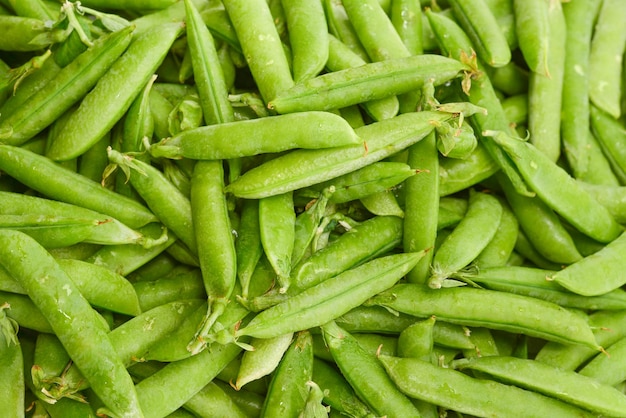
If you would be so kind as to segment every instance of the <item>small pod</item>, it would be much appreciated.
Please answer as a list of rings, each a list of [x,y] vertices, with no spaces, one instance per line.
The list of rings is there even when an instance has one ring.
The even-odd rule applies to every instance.
[[[268,107],[279,113],[287,113],[311,110],[331,110],[412,91],[421,87],[426,80],[433,80],[435,85],[440,85],[458,76],[460,72],[468,69],[466,65],[459,61],[441,56],[425,54],[421,55],[391,59],[379,62],[365,64],[361,66],[324,74],[297,84],[286,90],[278,93],[275,99],[268,103]]]
[[[250,343],[254,348],[254,350],[244,352],[241,361],[235,384],[235,389],[240,390],[245,384],[270,374],[275,370],[293,340],[293,333],[289,333],[269,339],[252,339]]]

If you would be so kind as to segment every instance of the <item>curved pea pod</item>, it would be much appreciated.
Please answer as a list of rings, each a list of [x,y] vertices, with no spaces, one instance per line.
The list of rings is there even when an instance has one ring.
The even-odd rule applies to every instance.
[[[289,333],[269,339],[252,339],[250,343],[255,349],[252,351],[247,351],[243,354],[236,381],[234,386],[237,390],[241,389],[245,384],[258,379],[273,372],[279,364],[281,359],[292,342],[293,338],[293,333]]]
[[[502,203],[503,211],[498,228],[493,238],[475,259],[473,263],[480,268],[491,267],[506,265],[511,256],[515,246],[519,229],[519,224],[515,215],[507,204]]]
[[[54,332],[49,322],[46,318],[27,295],[14,293],[0,292],[0,299],[9,304],[13,308],[7,312],[6,311],[7,316],[16,321],[21,328],[26,328],[43,333],[54,333]]]
[[[407,397],[397,389],[374,355],[366,351],[353,336],[333,322],[328,322],[322,326],[323,336],[333,358],[346,379],[360,398],[379,416],[396,417],[410,417],[420,416],[415,407]]]
[[[150,152],[153,157],[186,158],[205,160],[226,159],[279,152],[297,148],[308,148],[312,149],[334,147],[361,143],[359,139],[346,120],[335,114],[329,112],[311,111],[212,125],[186,130],[170,138],[166,138],[150,147]]]
[[[595,296],[604,294],[621,287],[626,281],[626,273],[625,275],[626,263],[623,256],[626,246],[626,234],[622,233],[619,237],[595,253],[588,256],[574,263],[562,270],[550,276],[550,280],[555,280],[558,284],[573,292],[585,296]]]
[[[357,136],[363,140],[364,145],[353,145],[321,150],[295,150],[275,158],[248,171],[226,187],[226,191],[243,198],[259,198],[282,193],[322,182],[356,170],[383,159],[402,150],[424,138],[434,127],[432,122],[443,121],[451,117],[449,114],[438,112],[416,112],[401,115],[356,129]]]
[[[271,380],[260,417],[298,417],[304,410],[308,395],[307,382],[311,381],[313,366],[313,344],[310,332],[306,330],[298,333],[284,355],[275,371]]]
[[[593,310],[618,310],[626,308],[626,291],[619,289],[597,296],[582,296],[569,291],[554,281],[549,279],[556,271],[529,267],[517,266],[504,266],[479,269],[478,272],[469,276],[472,282],[478,283],[488,289],[513,293],[550,301],[564,307]]]
[[[340,274],[304,291],[293,297],[260,313],[249,324],[235,332],[235,337],[247,335],[260,338],[269,338],[286,333],[318,326],[340,316],[358,306],[372,296],[390,287],[396,282],[419,261],[425,252],[419,252],[381,257]]]
[[[451,365],[455,369],[463,370],[467,369],[479,371],[487,374],[506,384],[512,384],[516,386],[552,397],[586,410],[608,416],[620,417],[626,416],[626,396],[610,385],[600,384],[594,379],[572,371],[564,370],[532,360],[505,356],[486,356],[469,359],[454,360]]]
[[[6,316],[5,310],[11,309],[8,303],[3,303],[0,307],[0,389],[3,394],[3,401],[0,407],[0,414],[9,417],[24,417],[24,371],[23,358],[21,346],[17,337],[17,323],[13,320]]]
[[[535,0],[533,1],[513,1],[514,12],[515,16],[515,26],[518,43],[527,64],[532,71],[546,76],[550,75],[548,64],[550,51],[549,38],[550,27],[549,22],[549,1],[543,0]]]
[[[418,359],[380,356],[379,359],[392,380],[402,392],[413,398],[424,400],[443,407],[464,413],[479,416],[516,416],[524,406],[533,406],[525,409],[525,416],[538,418],[547,416],[556,417],[591,417],[595,415],[555,399],[536,393],[486,379],[477,379],[455,370],[449,368],[436,366]]]
[[[277,94],[275,98],[268,103],[268,107],[279,113],[287,113],[310,110],[331,110],[403,93],[418,89],[428,80],[433,80],[434,85],[440,85],[456,77],[464,70],[470,70],[467,66],[459,61],[441,56],[426,54],[402,58],[391,59],[324,74],[296,84],[291,88]]]
[[[464,287],[444,288],[433,290],[418,284],[400,284],[372,298],[368,303],[385,307],[400,312],[419,317],[428,317],[434,314],[439,320],[469,326],[475,326],[520,333],[566,344],[581,344],[598,350],[600,349],[588,324],[586,316],[570,311],[555,304],[530,297],[489,290]]]
[[[83,207],[94,211],[112,216],[132,228],[137,228],[152,222],[157,222],[157,218],[143,205],[129,198],[118,194],[83,176],[62,167],[47,158],[22,148],[8,145],[0,145],[0,169],[23,184],[53,199]],[[69,183],[73,187],[66,187]]]
[[[125,51],[131,41],[133,28],[128,27],[119,31],[103,37],[95,41],[93,46],[79,56],[63,69],[41,89],[32,95],[15,111],[6,115],[0,115],[0,137],[5,144],[14,145],[20,145],[33,137],[59,117],[74,104],[83,98],[121,54]]]
[[[502,205],[495,196],[482,192],[478,192],[472,189],[470,193],[468,209],[464,217],[435,252],[432,263],[432,274],[428,281],[428,285],[433,288],[440,288],[446,278],[465,267],[477,257],[493,238],[497,231],[503,210]],[[472,240],[472,245],[466,244]]]
[[[101,138],[124,114],[152,76],[175,40],[183,30],[181,23],[170,23],[152,29],[133,40],[126,51],[110,68],[91,91],[87,94],[76,111],[72,113],[67,122],[52,140],[46,154],[50,158],[57,161],[69,160],[82,154]]]
[[[511,137],[504,133],[491,131],[486,133],[496,141],[512,159],[524,180],[537,195],[543,201],[580,231],[600,242],[606,243],[610,242],[619,236],[623,229],[610,214],[608,210],[583,189],[579,185],[574,178],[531,144]]]
[[[79,290],[55,260],[38,244],[25,234],[15,231],[5,230],[0,232],[1,249],[0,262],[24,287],[38,308],[43,312],[74,362],[89,381],[97,395],[113,413],[119,416],[132,417],[142,416],[133,383],[125,368],[88,302],[82,297]],[[47,278],[42,282],[41,277]]]

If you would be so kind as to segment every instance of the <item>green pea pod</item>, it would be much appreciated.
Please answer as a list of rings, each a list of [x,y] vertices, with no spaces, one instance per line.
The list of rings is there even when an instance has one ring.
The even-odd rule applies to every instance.
[[[124,114],[152,76],[172,44],[182,31],[182,26],[178,23],[171,23],[154,29],[134,39],[124,54],[118,59],[85,97],[76,111],[72,113],[64,127],[52,140],[46,156],[57,161],[68,160],[77,157],[83,153],[109,130]],[[132,67],[132,71],[127,70]]]
[[[286,333],[318,326],[342,315],[351,309],[358,306],[370,297],[389,287],[396,282],[419,261],[425,252],[411,253],[394,255],[378,258],[353,269],[349,270],[308,289],[284,302],[270,308],[260,313],[247,325],[236,332],[235,337],[247,335],[260,338],[268,338]]]
[[[621,59],[616,58],[621,56],[626,46],[626,36],[621,28],[621,24],[618,17],[626,12],[623,2],[610,0],[602,3],[591,40],[589,62],[589,96],[592,103],[615,118],[619,118],[621,111],[619,102],[623,89],[620,80],[620,75],[622,71]]]
[[[439,191],[440,196],[448,196],[457,192],[473,186],[488,178],[499,170],[499,166],[489,153],[484,145],[479,143],[474,151],[465,159],[455,159],[441,158],[439,162],[439,180],[440,184]]]
[[[112,149],[107,149],[110,162],[119,166],[126,171],[132,185],[164,224],[193,252],[197,251],[193,227],[191,204],[188,198],[181,193],[158,169],[142,161],[120,153]]]
[[[554,342],[548,342],[539,350],[534,360],[568,370],[576,370],[588,360],[598,354],[597,351],[591,348],[579,345],[566,345]],[[594,313],[589,316],[589,323],[593,327],[593,331],[597,341],[601,346],[608,347],[615,343],[626,336],[626,329],[624,319],[626,316],[626,312],[622,310],[601,310]]]
[[[250,351],[244,352],[235,384],[237,390],[241,389],[245,384],[258,379],[271,373],[275,370],[289,346],[290,346],[293,339],[293,333],[287,333],[287,334],[268,339],[252,339],[250,343],[254,347],[254,351]]]
[[[433,288],[441,287],[445,278],[465,267],[476,258],[493,238],[497,231],[503,210],[500,202],[496,197],[482,192],[477,192],[472,189],[470,193],[468,209],[465,216],[451,233],[436,250],[433,260],[432,274],[427,284]],[[473,241],[473,245],[467,246],[468,239]]]
[[[0,359],[2,379],[0,379],[0,385],[3,395],[4,400],[0,409],[0,414],[7,416],[24,417],[24,371],[22,350],[17,335],[17,323],[13,320],[6,316],[5,310],[11,309],[8,303],[3,303],[0,307]]]
[[[4,172],[22,183],[53,199],[83,207],[94,211],[112,216],[121,222],[133,228],[137,228],[157,220],[155,216],[144,206],[124,196],[117,194],[95,182],[62,167],[45,157],[36,154],[23,148],[6,145],[0,145],[0,167]],[[71,183],[71,188],[66,186]]]
[[[606,207],[610,214],[614,217],[616,221],[622,224],[626,223],[626,187],[618,186],[592,184],[581,181],[577,181],[580,187],[581,187],[595,199]]]
[[[419,168],[414,170],[408,164],[397,162],[376,162],[357,170],[327,181],[312,186],[313,189],[320,191],[332,186],[334,190],[329,198],[330,202],[337,203],[343,203],[358,199],[393,187],[416,174],[422,174]]]
[[[163,368],[136,385],[136,391],[146,417],[163,417],[179,408],[188,400],[214,379],[217,374],[229,363],[240,354],[241,348],[234,344],[214,344],[208,349],[186,359],[169,363]],[[166,393],[162,392],[165,387],[169,388]]]
[[[289,41],[292,51],[292,63],[294,79],[297,82],[316,76],[323,69],[329,54],[328,43],[328,29],[325,15],[321,0],[302,3],[295,1],[283,0],[282,2],[287,22]]]
[[[311,381],[313,366],[313,347],[311,333],[305,330],[298,333],[284,355],[273,375],[260,417],[272,417],[276,416],[293,417],[299,416],[304,410],[307,398],[307,382]]]
[[[122,276],[126,276],[156,257],[174,244],[178,238],[169,232],[167,241],[149,248],[145,248],[141,246],[121,245],[104,246],[88,255],[84,260],[107,268]],[[155,223],[151,223],[140,229],[141,233],[147,236],[156,239],[163,234],[162,225]]]
[[[549,301],[565,307],[592,310],[623,309],[626,303],[626,293],[621,289],[616,289],[603,295],[592,297],[587,296],[583,297],[568,291],[557,283],[549,279],[555,272],[551,270],[517,266],[509,267],[494,267],[482,269],[471,275],[471,280],[489,289],[514,293],[533,297]]]
[[[484,1],[453,0],[451,4],[454,15],[471,39],[474,46],[480,58],[493,67],[499,67],[507,64],[511,59],[511,50],[505,37],[499,26],[493,13],[486,5]]]
[[[224,179],[223,165],[221,161],[200,161],[195,166],[192,178],[191,203],[194,233],[195,233],[202,276],[209,303],[206,319],[200,326],[195,340],[200,340],[199,344],[195,341],[190,342],[189,350],[193,353],[205,346],[201,341],[209,332],[215,321],[223,312],[229,300],[237,281],[237,265],[235,245],[226,199],[223,191]]]
[[[486,379],[479,379],[473,378],[461,372],[448,368],[436,366],[418,359],[380,356],[379,359],[392,380],[399,388],[404,393],[411,397],[423,400],[463,413],[480,416],[514,416],[519,413],[520,405],[533,405],[524,413],[530,417],[541,417],[548,416],[565,418],[573,416],[590,417],[595,415],[560,401],[510,385],[506,385]],[[443,386],[449,390],[442,390]]]
[[[562,286],[575,293],[585,296],[598,296],[619,288],[626,282],[626,278],[624,275],[624,262],[622,256],[626,242],[626,235],[622,233],[618,238],[608,244],[597,252],[586,257],[574,263],[562,270],[550,276],[550,279],[555,281]]]
[[[402,218],[404,217],[404,212],[394,194],[392,190],[384,190],[382,191],[365,196],[359,199],[360,201],[367,210],[373,214],[379,216],[396,216]]]
[[[626,349],[626,338],[622,338],[607,348],[606,352],[601,355],[594,358],[582,368],[579,370],[579,374],[591,378],[592,380],[608,386],[613,387],[624,381],[624,376],[626,376],[626,366],[624,360]]]
[[[1,299],[12,307],[12,309],[5,313],[10,318],[16,321],[21,328],[27,328],[38,332],[49,333],[54,333],[54,332],[49,322],[33,302],[27,295],[22,295],[14,293],[0,292]]]
[[[324,392],[324,402],[331,407],[331,410],[336,410],[348,416],[373,418],[373,414],[369,409],[357,396],[352,388],[339,371],[326,362],[316,357],[313,364],[313,381],[317,383]]]
[[[519,221],[519,225],[535,249],[547,259],[555,263],[570,264],[582,258],[575,245],[572,238],[555,212],[538,197],[522,196],[515,191],[506,176],[497,174],[498,181],[513,211]]]
[[[416,2],[411,0],[395,0],[391,2],[390,17],[392,23],[396,31],[407,49],[411,55],[418,55],[424,53],[423,42],[423,16],[420,5]]]
[[[203,160],[226,159],[249,156],[265,153],[273,153],[298,148],[320,148],[335,147],[361,143],[354,131],[342,117],[328,112],[317,112],[311,111],[235,122],[210,125],[184,131],[151,146],[150,153],[155,157],[199,159]]]
[[[562,7],[566,25],[565,57],[561,109],[561,144],[569,166],[574,177],[584,179],[589,169],[588,137],[589,125],[589,98],[590,48],[595,19],[600,8],[602,2],[595,0],[581,2],[565,3]]]
[[[297,215],[294,226],[294,244],[291,259],[292,265],[297,265],[302,259],[307,257],[312,245],[319,233],[318,229],[326,213],[327,205],[329,201],[329,197],[332,196],[333,191],[323,191],[320,197],[305,206],[305,211]]]
[[[245,418],[249,416],[234,402],[234,400],[226,394],[223,389],[216,385],[215,382],[210,382],[183,405],[184,409],[191,412],[198,417],[222,417]]]
[[[126,49],[131,41],[133,28],[129,27],[122,30],[96,40],[95,44],[64,68],[47,84],[26,100],[18,110],[0,118],[0,137],[5,144],[14,145],[20,145],[33,137],[51,123],[83,97],[96,83]]]
[[[436,320],[434,316],[425,320],[417,322],[403,330],[398,337],[398,356],[403,357],[418,358],[426,361],[430,361],[434,342],[434,327]]]
[[[140,11],[147,10],[158,10],[166,8],[174,4],[176,0],[145,0],[135,1],[130,4],[128,2],[121,0],[116,0],[110,1],[106,0],[87,0],[80,2],[85,6],[101,9],[126,10],[136,10]]]
[[[279,195],[262,198],[259,202],[259,220],[261,241],[263,246],[264,251],[277,276],[280,287],[280,292],[283,293],[289,288],[292,263],[291,259],[294,247],[295,237],[295,229],[296,215],[294,210],[293,197],[293,192],[287,192]]]
[[[288,61],[285,54],[267,2],[263,0],[248,1],[234,0],[228,0],[223,2],[241,45],[242,50],[262,97],[266,103],[273,99],[278,93],[291,87],[293,83]],[[264,39],[260,44],[259,39]]]
[[[550,77],[532,72],[529,75],[528,98],[529,102],[528,113],[528,129],[530,133],[530,141],[534,144],[552,160],[557,161],[561,152],[561,118],[553,116],[560,112],[561,108],[565,59],[566,41],[566,25],[560,1],[549,0],[548,13],[548,45],[549,51],[547,65]]]
[[[274,100],[268,103],[268,107],[279,113],[287,113],[310,110],[331,110],[407,92],[420,88],[426,80],[433,80],[435,85],[440,85],[458,76],[461,71],[468,70],[467,66],[459,61],[441,56],[425,54],[403,58],[396,58],[329,73],[301,82],[286,90],[278,93]]]
[[[0,43],[0,50],[5,51],[18,51],[22,52],[35,51],[45,48],[54,43],[62,40],[63,34],[61,29],[51,27],[44,21],[36,18],[8,15],[0,15],[0,25],[4,30],[4,34]]]
[[[511,137],[501,132],[488,133],[504,150],[511,158],[517,167],[520,173],[531,189],[549,206],[556,212],[562,216],[580,231],[600,242],[608,243],[619,236],[623,228],[616,222],[605,207],[601,205],[580,187],[572,177],[564,170],[558,166],[531,144]]]
[[[608,385],[600,385],[593,379],[572,371],[562,370],[536,361],[504,356],[488,356],[479,358],[455,360],[452,364],[453,368],[461,370],[475,370],[485,373],[505,383],[511,384],[555,398],[584,409],[609,416],[623,416],[626,409],[626,399],[623,394],[616,389]],[[536,378],[542,376],[541,380]]]
[[[531,71],[548,76],[550,73],[548,64],[549,60],[548,56],[551,52],[549,42],[550,39],[549,34],[550,28],[548,14],[549,1],[545,0],[537,0],[535,1],[514,1],[515,24],[517,39],[525,60]]]
[[[519,229],[519,223],[510,207],[501,201],[503,210],[498,228],[493,238],[475,259],[474,264],[480,269],[488,267],[493,267],[502,265],[506,265],[514,249],[517,240],[517,236]]]
[[[152,281],[144,281],[133,283],[133,286],[139,300],[139,304],[142,310],[145,311],[169,302],[189,298],[202,298],[206,296],[200,271],[196,268],[190,267],[186,267],[177,270],[165,276]]]
[[[260,233],[258,200],[245,199],[242,203],[240,222],[235,243],[237,266],[237,274],[242,290],[241,295],[244,300],[248,298],[248,291],[253,274],[257,264],[262,256],[263,250]]]
[[[330,34],[345,45],[363,60],[368,60],[368,56],[361,43],[347,14],[342,2],[334,0],[323,0],[323,4]]]
[[[379,416],[398,417],[419,416],[419,412],[407,397],[398,390],[384,370],[374,355],[364,350],[353,336],[333,322],[328,322],[322,326],[322,332],[326,343],[336,363],[344,376],[361,399],[365,401],[372,410]]]
[[[426,317],[434,315],[440,320],[469,326],[479,326],[519,333],[568,344],[579,344],[600,350],[585,317],[552,303],[529,297],[502,292],[464,287],[429,289],[422,285],[412,284],[400,284],[372,298],[370,303],[419,317]],[[457,303],[460,299],[464,303]]]
[[[366,148],[361,145],[344,146],[334,149],[312,150],[296,150],[273,159],[245,173],[226,187],[226,191],[245,198],[258,198],[282,193],[325,181],[356,170],[383,159],[419,141],[433,129],[432,121],[443,121],[450,118],[449,114],[434,112],[415,112],[398,116],[394,118],[371,124],[355,130],[357,136],[363,140]]]
[[[19,232],[5,230],[0,232],[1,247],[8,251],[2,251],[0,258],[2,264],[24,287],[37,306],[45,315],[73,361],[91,383],[94,390],[103,401],[108,409],[118,416],[136,417],[143,416],[136,397],[133,383],[101,326],[97,323],[92,309],[71,280],[58,264],[42,247],[29,237]],[[44,276],[48,278],[43,284],[38,278]],[[34,266],[31,259],[37,260]],[[88,348],[84,343],[89,341]]]

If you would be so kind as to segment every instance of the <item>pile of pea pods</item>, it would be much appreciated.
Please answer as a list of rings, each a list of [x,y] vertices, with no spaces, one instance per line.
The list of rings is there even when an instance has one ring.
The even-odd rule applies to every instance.
[[[626,131],[625,0],[155,0],[0,0],[0,418],[167,417],[429,417],[626,417]]]

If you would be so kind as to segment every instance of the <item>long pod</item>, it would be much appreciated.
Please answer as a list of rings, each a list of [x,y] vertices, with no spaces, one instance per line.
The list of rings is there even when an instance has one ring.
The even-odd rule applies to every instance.
[[[372,298],[370,303],[419,317],[428,317],[434,314],[439,320],[469,326],[479,326],[524,334],[568,344],[579,344],[600,350],[585,317],[552,303],[529,297],[502,292],[464,287],[444,288],[433,290],[417,284],[400,284]]]
[[[25,234],[9,230],[2,230],[0,234],[0,262],[20,283],[27,291],[30,297],[45,316],[72,359],[92,385],[94,390],[112,412],[121,417],[143,417],[132,381],[129,375],[89,304],[65,272],[46,250]]]
[[[424,252],[399,254],[379,258],[347,271],[334,277],[258,314],[250,323],[236,332],[235,337],[247,335],[262,338],[269,338],[286,333],[318,326],[340,316],[359,305],[374,295],[390,287],[418,262]]]

